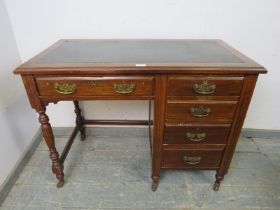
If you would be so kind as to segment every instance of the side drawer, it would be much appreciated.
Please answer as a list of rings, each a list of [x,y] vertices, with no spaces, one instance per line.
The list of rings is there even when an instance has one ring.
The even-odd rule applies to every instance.
[[[221,160],[223,151],[219,150],[163,150],[162,168],[175,168],[173,169],[179,168],[177,169],[183,168],[181,169],[187,168],[194,169],[192,168],[209,169],[213,169],[218,168]]]
[[[154,93],[153,87],[154,83],[154,77],[143,77],[139,76],[137,77],[37,77],[36,81],[40,97],[41,96],[65,96],[69,95],[80,96],[87,96],[91,95],[96,96],[104,96],[127,95],[152,96]]]
[[[197,123],[207,123],[212,124],[227,123],[231,123],[237,106],[237,101],[216,101],[212,100],[198,101],[194,100],[186,101],[175,101],[167,100],[166,116],[166,120],[165,118],[166,123],[174,124]]]
[[[225,124],[227,125],[200,125],[178,126],[170,126],[172,125],[165,126],[164,135],[164,144],[226,144],[227,142],[228,137],[230,129],[230,125]]]
[[[167,96],[197,96],[201,95],[205,96],[209,95],[210,96],[239,96],[240,94],[243,82],[244,77],[237,77],[207,76],[209,77],[203,76],[187,76],[183,77],[179,76],[170,76],[168,79],[168,87]]]

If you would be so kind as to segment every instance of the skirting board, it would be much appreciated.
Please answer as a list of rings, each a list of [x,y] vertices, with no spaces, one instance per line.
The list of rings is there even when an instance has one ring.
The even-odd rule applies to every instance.
[[[40,143],[42,139],[42,135],[39,129],[35,135],[31,143],[22,156],[22,157],[17,163],[4,183],[0,188],[0,207],[3,202],[14,185],[23,169],[35,151],[37,147]],[[135,135],[138,136],[148,136],[148,130],[146,126],[136,126],[130,127],[124,132],[120,132],[120,130],[124,130],[124,127],[113,127],[115,128],[110,127],[110,130],[105,132],[101,131],[109,126],[103,127],[96,126],[94,127],[87,127],[86,131],[88,135],[99,136],[111,136],[117,133],[123,136]],[[242,129],[241,136],[249,138],[275,138],[280,140],[280,130],[274,130],[252,129],[248,129],[244,128],[246,129]],[[54,127],[53,130],[55,136],[70,135],[73,129],[72,127]]]
[[[241,136],[249,138],[256,138],[273,139],[280,139],[280,130],[276,130],[260,129],[255,129],[243,128],[241,134]]]
[[[13,169],[6,179],[4,183],[0,186],[0,209],[3,202],[9,193],[13,186],[16,182],[19,176],[29,160],[32,156],[36,149],[40,143],[42,139],[42,135],[40,130],[38,130],[34,136],[33,139],[30,144],[17,162]]]

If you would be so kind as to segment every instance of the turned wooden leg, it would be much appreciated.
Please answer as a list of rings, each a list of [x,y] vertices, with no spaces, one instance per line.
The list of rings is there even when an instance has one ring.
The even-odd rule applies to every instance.
[[[215,183],[214,184],[213,189],[214,191],[218,191],[222,180],[224,179],[224,174],[219,174],[219,172],[217,172],[215,177],[216,179]]]
[[[59,155],[55,147],[55,143],[53,134],[51,126],[49,122],[49,119],[44,110],[38,112],[39,114],[39,121],[41,124],[41,126],[42,134],[49,149],[50,154],[50,158],[52,162],[52,171],[56,176],[56,177],[58,180],[57,187],[62,187],[64,183],[64,179],[63,166],[59,158]]]
[[[83,118],[81,114],[81,110],[79,106],[79,102],[78,101],[74,101],[75,110],[76,116],[76,124],[79,128],[81,141],[85,140],[86,137],[85,132],[85,128],[83,122]]]
[[[153,176],[152,177],[152,190],[154,193],[157,189],[159,182],[159,177]]]

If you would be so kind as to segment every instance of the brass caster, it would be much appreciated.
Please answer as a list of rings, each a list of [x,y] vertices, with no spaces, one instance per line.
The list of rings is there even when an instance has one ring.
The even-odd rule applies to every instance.
[[[85,132],[85,128],[82,128],[82,130],[80,130],[80,140],[83,141],[84,141],[86,137]]]
[[[220,183],[215,182],[214,186],[213,187],[214,192],[215,191],[219,191]]]
[[[157,189],[158,185],[158,181],[153,181],[152,186],[152,190],[154,193]]]
[[[83,141],[85,140],[86,136],[85,134],[81,134],[80,136],[80,140]]]
[[[57,184],[57,188],[59,188],[63,187],[64,183],[64,181],[59,181]]]

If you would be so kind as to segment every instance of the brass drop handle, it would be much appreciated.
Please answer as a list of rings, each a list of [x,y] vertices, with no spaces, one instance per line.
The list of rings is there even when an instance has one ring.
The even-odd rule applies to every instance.
[[[197,93],[199,94],[206,95],[213,94],[214,93],[216,89],[216,85],[214,84],[208,84],[208,81],[204,81],[202,82],[204,83],[200,84],[195,83],[193,86],[193,90]]]
[[[192,116],[199,117],[205,117],[209,115],[211,111],[211,108],[207,107],[205,108],[201,106],[197,107],[191,107],[190,110]]]
[[[64,83],[63,84],[55,83],[54,86],[56,92],[67,95],[71,94],[75,92],[77,88],[76,84],[72,84]]]
[[[193,165],[199,164],[202,158],[199,156],[183,156],[183,161],[188,164]]]
[[[206,137],[206,133],[200,133],[196,132],[196,133],[187,132],[186,135],[187,139],[194,142],[198,142],[204,140]]]
[[[97,85],[95,80],[91,81],[90,80],[90,85],[94,87]]]
[[[120,84],[114,83],[113,85],[113,89],[116,93],[123,94],[129,94],[134,92],[136,87],[136,85],[134,83],[130,84]]]

